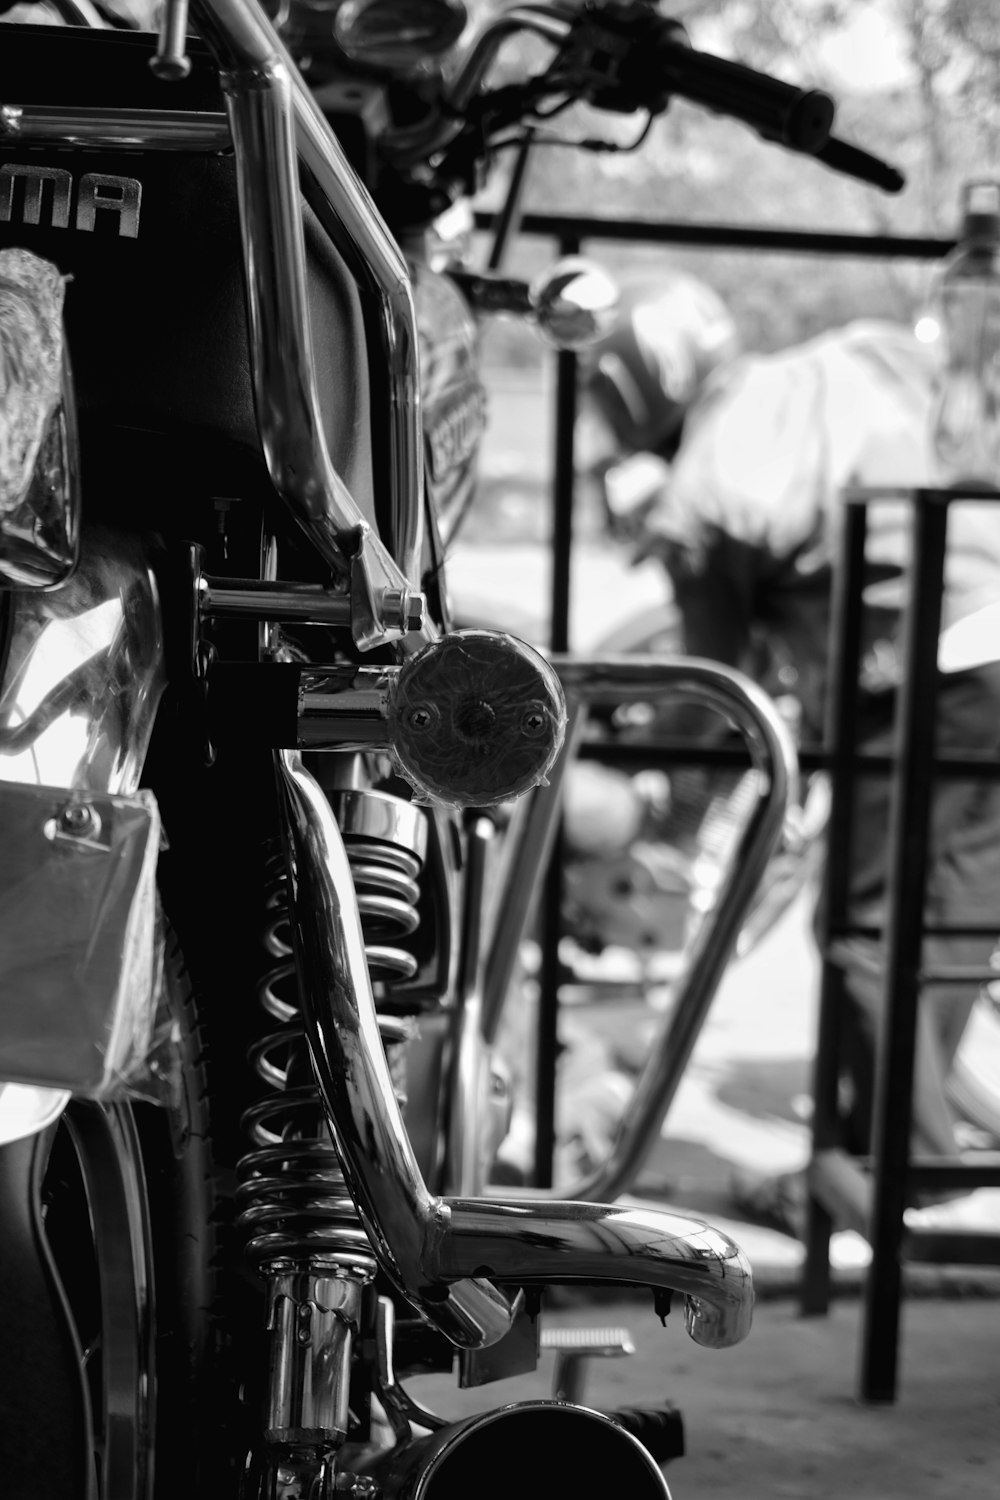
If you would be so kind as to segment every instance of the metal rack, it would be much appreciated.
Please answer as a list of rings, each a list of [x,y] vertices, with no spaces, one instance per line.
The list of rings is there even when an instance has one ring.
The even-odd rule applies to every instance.
[[[942,777],[1000,777],[1000,764],[972,756],[945,757],[935,754],[935,719],[939,640],[949,507],[955,500],[1000,503],[1000,490],[930,489],[908,491],[913,523],[913,569],[903,623],[901,674],[894,714],[894,751],[887,760],[858,753],[858,719],[866,536],[870,506],[889,499],[899,502],[901,492],[867,489],[846,495],[843,541],[832,614],[826,759],[831,780],[831,804],[821,939],[823,967],[814,1087],[814,1108],[807,1243],[801,1306],[807,1316],[827,1313],[831,1294],[830,1238],[835,1223],[851,1225],[869,1240],[873,1254],[864,1289],[858,1396],[867,1403],[895,1400],[904,1262],[1000,1265],[1000,1234],[919,1231],[908,1228],[903,1214],[915,1191],[1000,1186],[1000,1152],[948,1158],[911,1157],[911,1127],[918,999],[922,986],[934,980],[980,984],[997,975],[988,969],[934,972],[923,965],[924,905],[929,856],[929,824],[934,783]],[[861,772],[891,775],[886,918],[880,936],[880,965],[884,1002],[878,1043],[871,1157],[861,1158],[845,1152],[838,1100],[845,976],[856,957],[846,939],[859,934],[850,926],[848,904],[853,789]],[[1000,891],[996,927],[961,928],[964,936],[1000,934]]]

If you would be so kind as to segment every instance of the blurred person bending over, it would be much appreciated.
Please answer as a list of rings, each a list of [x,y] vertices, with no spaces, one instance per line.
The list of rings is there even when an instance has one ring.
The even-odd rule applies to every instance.
[[[684,651],[760,675],[753,643],[764,637],[777,661],[792,664],[804,744],[822,740],[832,574],[838,553],[844,489],[850,484],[907,487],[938,483],[929,438],[937,356],[907,328],[880,321],[857,322],[780,353],[729,358],[735,339],[724,335],[724,308],[706,322],[669,318],[688,278],[674,278],[663,297],[654,289],[634,293],[597,356],[588,381],[591,398],[625,455],[649,449],[664,461],[655,498],[638,527],[640,555],[662,558],[680,620]],[[925,908],[927,926],[994,924],[1000,932],[1000,783],[942,780],[935,790]],[[906,588],[911,506],[903,499],[870,507],[859,749],[884,754],[891,750],[900,621]],[[945,1081],[976,998],[974,985],[938,984],[925,987],[920,1003],[913,1122],[913,1151],[951,1156],[956,1150],[954,1122],[945,1097]],[[950,507],[943,629],[1000,600],[1000,514],[992,503],[956,503]],[[882,979],[851,967],[843,1026],[846,1148],[861,1155],[870,1149],[875,1043],[882,1000]],[[937,706],[937,753],[996,752],[1000,749],[1000,665],[986,661],[940,678]],[[879,927],[885,918],[890,777],[870,776],[856,782],[849,900],[851,925]],[[988,965],[994,945],[991,939],[938,936],[924,940],[928,967]],[[795,1228],[804,1188],[798,1178],[784,1180],[756,1197],[764,1216]],[[875,941],[852,939],[873,960],[879,956]]]

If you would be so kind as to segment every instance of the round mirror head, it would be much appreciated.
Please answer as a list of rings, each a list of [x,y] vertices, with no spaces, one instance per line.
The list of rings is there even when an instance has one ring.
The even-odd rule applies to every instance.
[[[618,288],[612,278],[597,264],[577,255],[560,260],[536,279],[530,288],[530,298],[540,333],[549,342],[562,350],[574,350],[589,347],[610,330],[618,304]]]
[[[410,69],[430,57],[440,56],[455,44],[466,26],[468,16],[463,0],[347,0],[337,11],[334,23],[334,34],[341,49],[353,62],[393,71]]]

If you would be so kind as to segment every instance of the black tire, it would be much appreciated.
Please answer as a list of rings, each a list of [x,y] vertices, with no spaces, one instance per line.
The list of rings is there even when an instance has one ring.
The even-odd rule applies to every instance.
[[[176,940],[168,933],[163,987],[169,1002],[172,1062],[164,1103],[127,1099],[107,1105],[72,1101],[55,1128],[41,1184],[41,1209],[53,1264],[72,1316],[87,1381],[98,1500],[196,1500],[237,1495],[241,1456],[234,1434],[235,1399],[228,1369],[217,1224],[219,1213],[217,1181],[212,1157],[207,1078],[192,989]]]

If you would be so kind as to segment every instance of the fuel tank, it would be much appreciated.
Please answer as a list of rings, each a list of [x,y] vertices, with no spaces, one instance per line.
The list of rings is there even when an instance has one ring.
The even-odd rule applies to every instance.
[[[428,497],[436,513],[439,531],[445,543],[453,536],[473,496],[480,444],[486,421],[486,393],[480,378],[478,329],[471,310],[452,279],[420,263],[412,268],[420,353],[421,391]]]

